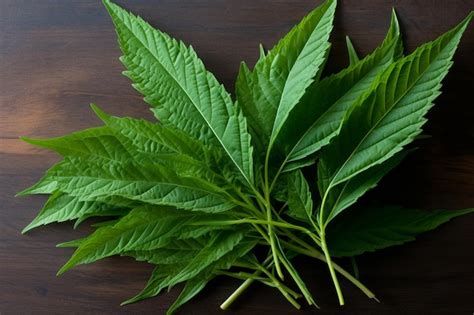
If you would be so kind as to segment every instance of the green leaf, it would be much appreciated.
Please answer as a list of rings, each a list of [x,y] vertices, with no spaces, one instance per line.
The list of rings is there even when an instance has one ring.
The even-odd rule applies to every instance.
[[[178,240],[173,240],[162,247],[151,250],[138,250],[124,253],[125,256],[131,256],[140,261],[145,261],[149,263],[158,265],[165,264],[185,263],[189,261],[199,253],[199,251],[203,249],[210,239],[209,235],[193,238],[189,238]]]
[[[122,51],[124,55],[121,59],[128,70],[124,73],[134,82],[133,86],[145,96],[145,101],[151,105],[155,114],[164,125],[172,125],[197,139],[218,145],[222,148],[248,184],[253,185],[253,172],[252,151],[250,135],[247,130],[247,123],[244,116],[234,104],[229,94],[210,72],[206,70],[202,62],[191,47],[187,47],[164,33],[151,27],[148,23],[108,1],[103,1],[115,25]]]
[[[308,303],[308,305],[313,305],[318,308],[319,308],[317,304],[308,289],[305,283],[302,279],[295,267],[293,266],[288,257],[292,257],[290,252],[287,256],[283,250],[280,243],[277,237],[277,244],[282,255],[280,258],[286,269],[293,279]]]
[[[327,208],[325,202],[328,194],[333,187],[356,176],[366,170],[385,161],[401,150],[415,138],[421,131],[421,127],[426,121],[424,115],[432,106],[432,102],[439,94],[440,84],[452,63],[451,59],[462,34],[470,20],[471,15],[459,25],[436,40],[423,45],[410,55],[401,59],[388,68],[377,80],[365,97],[361,97],[356,105],[344,123],[338,136],[334,138],[330,145],[325,147],[321,154],[318,171],[326,180],[320,183],[320,189],[322,196],[321,217],[325,219]]]
[[[21,139],[26,142],[37,146],[53,150],[64,156],[89,157],[94,157],[104,159],[119,161],[126,161],[132,158],[132,156],[115,135],[114,132],[107,127],[96,127],[77,132],[61,137],[46,139],[34,139],[23,137]]]
[[[401,162],[403,158],[407,155],[407,152],[399,152],[388,160],[367,170],[332,188],[327,195],[325,206],[324,218],[321,218],[326,225],[343,211],[353,204],[363,195],[369,190],[375,187],[382,178],[384,176]],[[320,171],[318,174],[319,177],[318,182],[321,186],[321,192],[324,193],[324,187],[328,179],[323,177],[326,172]],[[320,170],[324,168],[322,163]]]
[[[275,138],[289,113],[303,95],[306,89],[311,83],[325,61],[325,55],[330,45],[328,41],[329,35],[332,28],[332,22],[337,1],[329,0],[309,14],[296,26],[263,58],[258,61],[253,71],[249,70],[243,62],[236,83],[236,93],[239,104],[250,122],[251,130],[253,130],[253,140],[257,139],[264,145],[268,144],[270,140]],[[260,146],[262,152],[266,148]]]
[[[98,229],[92,234],[83,240],[68,262],[59,270],[58,274],[61,274],[79,264],[87,264],[109,256],[130,252],[139,248],[142,250],[145,248],[150,249],[159,248],[168,244],[179,232],[180,228],[190,222],[196,216],[188,214],[189,212],[166,208],[152,207],[140,207],[132,210],[129,214],[124,217],[115,225],[102,227]]]
[[[95,104],[91,104],[92,109],[96,113],[98,117],[106,123],[108,129],[120,134],[127,139],[135,147],[141,152],[156,154],[183,154],[198,160],[205,160],[207,155],[209,155],[210,148],[206,148],[203,143],[189,136],[185,133],[171,126],[165,127],[163,125],[149,122],[143,119],[136,119],[127,117],[121,118],[108,115]]]
[[[281,155],[274,157],[277,167],[285,167],[287,163],[292,164],[299,160],[307,158],[312,159],[312,155],[324,146],[328,144],[332,138],[338,134],[343,119],[347,112],[355,103],[370,87],[379,74],[391,64],[393,60],[398,58],[401,53],[401,42],[398,22],[395,14],[393,14],[389,30],[382,44],[374,52],[355,64],[334,75],[328,77],[321,81],[310,86],[305,95],[289,116],[288,120],[282,130],[276,146]]]
[[[86,239],[84,238],[80,238],[82,239],[77,239],[61,243],[57,244],[56,247],[61,248],[75,248],[79,247],[81,243]]]
[[[299,169],[288,174],[287,178],[288,200],[288,210],[287,214],[295,218],[300,220],[307,221],[312,217],[313,209],[313,202],[309,186],[303,174]]]
[[[205,268],[222,257],[229,252],[243,239],[244,235],[241,231],[221,231],[216,233],[213,237],[199,253],[188,262],[186,266],[169,281],[173,283],[178,283],[192,278],[201,272]]]
[[[437,95],[459,40],[474,13],[456,28],[404,58],[398,22],[394,12],[388,33],[382,45],[360,61],[350,39],[346,38],[350,64],[347,68],[320,81],[331,47],[329,40],[337,0],[327,0],[302,20],[271,50],[267,51],[260,45],[260,57],[252,71],[243,62],[236,84],[236,102],[204,65],[192,48],[152,27],[146,22],[109,1],[103,0],[116,28],[126,74],[149,104],[159,123],[138,119],[109,116],[93,104],[92,109],[106,125],[51,139],[22,139],[32,144],[58,152],[64,159],[52,167],[38,183],[20,194],[52,194],[37,217],[25,228],[24,232],[40,225],[76,219],[76,225],[91,217],[114,217],[91,225],[94,230],[89,236],[57,245],[75,248],[74,253],[58,273],[114,255],[129,256],[156,266],[145,288],[123,304],[154,296],[183,282],[184,289],[168,311],[169,315],[196,295],[217,275],[226,275],[263,283],[278,288],[296,308],[300,305],[293,300],[301,296],[276,279],[274,273],[283,279],[282,267],[287,271],[309,304],[317,306],[311,293],[293,263],[294,256],[305,254],[326,262],[341,305],[344,301],[336,273],[340,273],[370,297],[375,297],[371,292],[332,261],[331,256],[351,256],[412,240],[419,233],[432,229],[456,216],[471,213],[474,209],[429,212],[396,207],[360,208],[353,205],[406,155],[401,150],[420,135],[425,115]],[[301,169],[317,162],[317,186],[307,181]],[[258,264],[256,245],[268,245],[270,254],[263,263]],[[252,282],[246,282],[226,302],[232,301]],[[280,214],[287,205],[289,209],[283,213],[290,222],[281,219]],[[241,268],[259,270],[254,274]],[[309,234],[308,225],[315,232]]]
[[[456,210],[449,210],[427,211],[415,209],[408,209],[396,206],[382,206],[378,207],[356,208],[348,212],[346,216],[340,220],[335,221],[328,229],[328,244],[331,254],[337,256],[353,256],[404,243],[409,241],[413,241],[418,234],[434,229],[453,218],[474,212],[474,209]]]
[[[146,161],[139,163],[131,161],[124,163],[113,161],[100,162],[85,160],[78,158],[66,157],[64,161],[51,168],[42,180],[29,189],[22,193],[27,194],[50,193],[59,190],[72,196],[81,197],[82,200],[106,200],[112,196],[145,203],[159,205],[169,205],[196,211],[219,212],[228,210],[236,206],[228,198],[225,190],[197,177],[200,173],[194,173],[192,169],[184,170],[179,176],[168,168],[155,164],[151,164]]]
[[[231,181],[236,176],[233,168],[229,168],[227,161],[223,161],[223,151],[218,147],[207,145],[189,136],[183,132],[170,126],[165,127],[160,124],[152,123],[142,119],[122,118],[108,115],[95,105],[91,104],[92,108],[99,118],[103,120],[110,129],[119,135],[130,150],[134,150],[140,153],[147,154],[152,159],[168,166],[179,173],[181,169],[188,169],[188,167],[197,167],[202,169],[202,176],[208,179],[212,178],[223,177]]]
[[[92,215],[97,216],[123,215],[127,210],[123,208],[118,208],[114,206],[94,201],[83,201],[76,197],[72,197],[56,192],[48,200],[43,208],[38,215],[28,226],[23,229],[22,233],[25,233],[32,229],[42,225],[46,225],[55,222],[62,222],[81,218],[84,216]]]
[[[185,265],[185,262],[180,264],[173,264],[156,266],[153,271],[144,289],[140,293],[133,297],[121,303],[121,305],[125,305],[137,302],[144,299],[152,297],[157,295],[165,288],[171,285],[175,285],[175,283],[171,284],[169,281],[170,277],[178,273]]]
[[[350,63],[350,66],[352,66],[359,62],[360,60],[354,47],[349,37],[350,36],[346,36],[346,42],[349,59]]]
[[[248,241],[238,242],[233,245],[235,238],[239,238],[239,232],[233,234],[229,234],[225,237],[228,241],[220,242],[220,246],[214,254],[211,250],[208,257],[201,253],[201,257],[204,259],[203,264],[197,267],[200,269],[199,274],[195,274],[192,278],[198,278],[204,275],[212,275],[215,269],[229,269],[235,261],[246,254],[256,245],[256,241]],[[172,287],[177,284],[184,281],[189,280],[184,277],[182,273],[189,265],[199,263],[195,260],[188,263],[159,266],[155,269],[146,286],[140,293],[128,300],[122,303],[122,305],[136,302],[143,299],[158,295],[165,287]],[[189,276],[189,272],[185,272]]]
[[[183,289],[178,297],[172,305],[168,309],[166,313],[168,315],[172,314],[179,308],[195,296],[204,289],[204,288],[214,275],[211,274],[203,274],[187,281]]]

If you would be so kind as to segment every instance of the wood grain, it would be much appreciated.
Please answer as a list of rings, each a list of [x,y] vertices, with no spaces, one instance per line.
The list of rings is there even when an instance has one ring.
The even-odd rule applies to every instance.
[[[48,166],[58,160],[55,155],[23,144],[17,139],[20,135],[37,137],[56,136],[99,124],[87,105],[94,101],[113,114],[151,118],[148,108],[123,76],[113,27],[100,1],[22,0],[1,0],[0,5],[0,296],[0,314],[32,313],[45,314],[62,313],[162,313],[177,295],[178,291],[122,308],[117,304],[142,288],[150,271],[150,266],[122,258],[110,258],[92,265],[82,266],[57,279],[55,273],[71,254],[71,250],[55,248],[55,244],[85,235],[89,229],[85,226],[73,231],[70,224],[53,225],[22,236],[19,231],[35,216],[44,201],[43,197],[13,198],[15,193],[36,181]],[[472,314],[474,310],[474,216],[455,220],[434,232],[421,236],[417,242],[359,257],[362,280],[377,293],[382,302],[378,304],[368,300],[347,283],[342,282],[348,305],[339,308],[325,266],[307,259],[300,259],[296,262],[323,309],[319,311],[305,307],[300,314]],[[469,27],[457,51],[454,65],[443,86],[443,93],[429,117],[430,121],[424,130],[433,137],[419,142],[420,149],[384,180],[368,197],[415,207],[455,209],[474,205],[474,115],[472,94],[474,86],[474,27]],[[260,41],[268,48],[319,1],[287,0],[197,0],[127,1],[117,1],[163,30],[193,45],[208,67],[231,91],[241,59],[253,63],[258,55],[257,48]],[[409,52],[423,42],[434,38],[454,25],[474,9],[474,1],[409,0],[342,0],[339,4],[332,40],[333,44],[328,72],[333,72],[347,65],[344,36],[349,33],[361,55],[370,52],[384,37],[389,22],[391,6],[396,6]],[[255,284],[228,314],[294,314],[292,307],[274,291]],[[200,297],[183,308],[181,314],[218,314],[217,307],[239,283],[228,279],[218,279],[211,284]]]

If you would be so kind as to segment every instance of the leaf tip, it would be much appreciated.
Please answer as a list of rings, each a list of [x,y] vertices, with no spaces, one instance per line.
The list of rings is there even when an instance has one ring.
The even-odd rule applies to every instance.
[[[73,267],[73,263],[72,265],[71,260],[70,260],[60,268],[56,274],[56,276],[60,276]]]
[[[400,27],[398,19],[396,12],[395,7],[392,7],[391,14],[391,26],[393,27],[397,34],[401,33],[400,32]]]
[[[113,6],[113,3],[109,0],[102,0],[102,3],[107,9],[111,7],[112,4]]]
[[[60,268],[60,269],[56,274],[57,277],[61,276],[63,273],[67,271],[68,270],[64,268],[64,266]]]
[[[24,235],[30,231],[40,226],[41,226],[41,220],[38,220],[38,217],[37,217],[25,227],[23,229],[21,232],[22,235]]]
[[[110,116],[97,106],[96,104],[92,103],[91,102],[90,106],[93,111],[97,116],[100,119],[105,122],[107,122]]]
[[[22,191],[18,192],[16,195],[15,193],[15,197],[21,197],[26,196],[32,194],[33,194],[33,189],[34,191],[35,186],[34,186],[26,188]]]
[[[35,227],[31,225],[31,223],[25,227],[21,232],[22,235],[24,235],[28,232],[34,228]]]
[[[31,138],[23,136],[19,137],[20,140],[29,144],[37,146],[42,146],[42,142],[45,140]]]
[[[123,306],[137,302],[139,300],[138,296],[134,296],[134,297],[128,299],[120,303],[120,306]]]

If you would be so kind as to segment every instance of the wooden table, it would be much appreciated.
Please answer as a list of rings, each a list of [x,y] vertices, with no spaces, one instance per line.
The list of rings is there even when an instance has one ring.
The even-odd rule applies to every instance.
[[[81,266],[59,278],[54,275],[72,252],[68,249],[55,248],[55,244],[84,235],[88,230],[87,224],[73,231],[70,224],[53,225],[22,236],[19,232],[37,213],[45,199],[41,197],[13,198],[14,194],[39,179],[44,170],[59,158],[55,155],[18,141],[19,136],[50,137],[101,124],[87,106],[94,101],[112,114],[151,118],[147,106],[120,73],[123,69],[118,59],[120,55],[111,21],[99,1],[17,0],[1,0],[0,5],[0,173],[0,314],[31,313],[162,313],[176,296],[178,291],[122,308],[118,304],[139,290],[149,276],[150,266],[122,258],[111,258],[91,265]],[[342,282],[348,305],[338,308],[325,265],[303,258],[296,262],[323,309],[319,311],[305,307],[300,314],[394,314],[417,313],[472,314],[474,310],[474,215],[454,221],[431,233],[421,236],[417,242],[359,257],[362,280],[377,293],[382,302],[378,304],[368,300],[348,283]],[[472,23],[462,41],[436,107],[429,115],[430,121],[425,129],[433,137],[419,142],[420,149],[370,193],[370,197],[414,207],[453,209],[474,206],[474,84],[474,28]],[[181,1],[123,0],[119,2],[163,30],[193,45],[208,67],[232,91],[240,60],[254,62],[258,54],[257,45],[261,42],[268,48],[319,1],[271,0],[225,1],[193,0]],[[349,33],[361,55],[368,53],[382,40],[388,26],[392,4],[396,6],[408,51],[447,30],[474,8],[474,1],[424,0],[420,1],[340,0],[333,37],[332,58],[327,71],[333,72],[347,65],[344,36]],[[256,284],[241,297],[229,314],[294,314],[292,307],[274,291]],[[218,314],[218,305],[238,285],[238,281],[218,279],[197,299],[183,308],[181,314]]]

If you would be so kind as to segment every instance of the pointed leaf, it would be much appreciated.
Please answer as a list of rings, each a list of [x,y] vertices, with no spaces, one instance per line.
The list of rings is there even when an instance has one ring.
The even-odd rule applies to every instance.
[[[360,61],[360,60],[354,47],[349,37],[350,36],[346,36],[346,42],[350,65],[351,66],[355,65],[356,63]]]
[[[171,170],[157,164],[128,162],[122,163],[114,161],[100,162],[84,160],[77,158],[66,157],[64,161],[51,168],[43,179],[22,194],[33,194],[50,193],[59,190],[70,195],[79,197],[83,200],[107,200],[111,197],[119,197],[135,201],[158,205],[170,205],[190,210],[197,211],[218,212],[228,210],[236,206],[227,199],[225,190],[199,178],[189,176],[193,175],[193,169],[187,170],[189,177],[184,177],[185,170],[178,176]]]
[[[194,216],[187,212],[170,209],[154,207],[141,207],[133,210],[116,224],[112,226],[106,226],[98,229],[91,235],[84,239],[68,262],[59,270],[58,274],[61,274],[79,264],[84,264],[93,262],[106,257],[132,251],[142,245],[149,243],[153,241],[153,247],[158,248],[167,244],[175,237],[181,227],[187,224]]]
[[[149,122],[143,119],[136,119],[127,117],[121,118],[109,115],[104,112],[96,105],[92,103],[91,107],[100,119],[104,121],[109,129],[120,134],[129,140],[131,144],[143,152],[159,154],[184,154],[199,160],[205,159],[206,155],[208,149],[199,141],[189,136],[183,132],[172,127],[164,127],[163,125]]]
[[[153,111],[162,123],[166,125],[172,125],[198,139],[216,144],[222,148],[248,184],[253,184],[252,148],[245,117],[233,103],[229,94],[210,72],[206,70],[202,62],[191,47],[187,47],[164,33],[153,28],[146,22],[107,0],[103,1],[116,27],[120,45],[124,55],[121,59],[128,70],[124,73],[134,82],[134,87],[145,96],[145,100],[153,107]]]
[[[213,238],[209,242],[199,253],[188,262],[185,268],[184,268],[169,281],[174,282],[181,282],[192,278],[201,272],[205,268],[222,257],[229,252],[243,239],[244,235],[241,231],[222,231],[215,234]]]
[[[343,119],[346,113],[371,85],[379,74],[390,65],[392,61],[401,55],[400,46],[401,41],[398,22],[396,17],[393,13],[389,30],[382,44],[372,53],[354,65],[347,68],[338,73],[310,86],[300,103],[295,107],[283,129],[276,145],[281,155],[277,160],[278,167],[284,167],[286,163],[293,163],[301,159],[310,157],[322,147],[328,144],[331,139],[338,133]]]
[[[30,230],[39,226],[49,224],[55,222],[62,222],[77,219],[93,214],[95,216],[99,216],[122,215],[126,209],[122,208],[118,208],[114,206],[95,201],[82,201],[80,198],[68,196],[57,192],[50,197],[43,208],[38,215],[21,233],[25,233]]]
[[[406,156],[407,152],[399,152],[388,160],[367,170],[344,182],[336,186],[330,190],[327,196],[325,204],[325,209],[323,221],[327,224],[342,212],[353,204],[369,190],[375,187],[382,178],[384,176],[401,162],[404,157]],[[323,177],[326,172],[319,172],[317,176],[321,176],[318,181],[322,187],[327,179]],[[321,169],[325,166],[321,165]]]
[[[166,265],[155,268],[153,273],[144,289],[139,294],[124,302],[121,304],[127,304],[136,302],[143,299],[155,296],[161,292],[165,287],[172,287],[178,283],[184,281],[182,277],[178,277],[182,270],[187,267],[185,263],[183,264]],[[199,277],[203,275],[213,275],[214,271],[220,269],[229,269],[236,260],[245,255],[258,243],[255,241],[242,241],[234,246],[233,248],[215,261],[211,263],[201,270],[199,275],[194,276]]]
[[[134,257],[137,261],[145,261],[149,263],[159,265],[185,263],[189,261],[197,255],[208,243],[210,239],[209,235],[201,236],[197,238],[193,238],[180,240],[173,240],[162,247],[151,250],[137,250],[125,253],[122,255]]]
[[[337,256],[352,256],[359,255],[365,252],[369,252],[415,240],[416,235],[433,229],[455,217],[474,212],[474,209],[456,210],[457,211],[449,210],[427,211],[415,209],[408,209],[397,206],[384,206],[380,207],[369,207],[360,209],[356,208],[347,213],[347,216],[331,225],[328,230],[328,244],[331,254]]]
[[[330,46],[328,42],[329,35],[332,28],[332,22],[337,1],[329,0],[309,14],[296,26],[263,58],[255,65],[255,69],[251,71],[243,63],[236,84],[236,93],[239,103],[249,120],[255,139],[259,140],[266,146],[269,142],[270,137],[275,138],[291,110],[302,96],[317,74],[325,60],[325,55]]]
[[[325,147],[321,155],[318,171],[326,180],[320,186],[323,202],[321,212],[324,219],[328,210],[324,202],[331,189],[337,185],[352,178],[366,170],[385,161],[401,150],[417,136],[426,120],[424,116],[432,106],[432,102],[439,94],[440,84],[452,63],[451,60],[461,36],[472,16],[470,16],[459,25],[436,40],[423,45],[410,55],[401,59],[388,68],[377,80],[372,89],[365,97],[361,98],[345,121],[338,136],[334,138],[330,145]]]
[[[168,315],[172,314],[179,308],[203,290],[206,285],[210,280],[214,276],[211,274],[203,275],[198,276],[187,281],[183,289],[178,297],[174,302],[168,309],[166,313]]]
[[[288,194],[288,215],[300,220],[307,222],[312,217],[313,207],[313,201],[309,187],[309,186],[303,174],[299,169],[288,174],[287,178]]]
[[[114,134],[114,132],[107,127],[98,127],[84,130],[60,137],[47,139],[34,139],[23,137],[21,139],[26,142],[37,146],[53,150],[64,156],[93,157],[119,161],[125,161],[131,159],[132,156]]]

